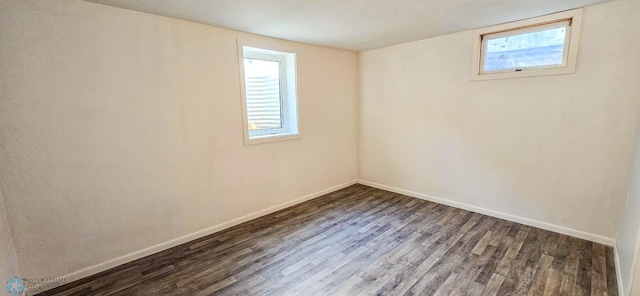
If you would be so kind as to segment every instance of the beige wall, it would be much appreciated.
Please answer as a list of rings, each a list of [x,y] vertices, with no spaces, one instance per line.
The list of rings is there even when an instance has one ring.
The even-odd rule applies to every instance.
[[[640,296],[640,265],[636,265],[635,268],[635,274],[632,288],[630,292],[629,291],[629,295],[634,296]]]
[[[636,141],[631,164],[630,175],[628,179],[628,188],[629,198],[625,208],[621,215],[616,236],[616,247],[619,258],[619,266],[624,293],[630,293],[640,296],[640,272],[638,272],[639,265],[633,266],[633,264],[639,260],[638,255],[640,252],[640,125],[637,126],[635,137]],[[635,54],[629,57],[628,61],[630,65],[640,65],[640,37],[636,36],[630,40],[631,44],[631,48],[635,49]],[[633,19],[634,21],[629,23],[629,30],[636,32],[636,35],[640,35],[640,21]],[[638,76],[640,74],[635,74],[636,82],[634,85],[636,89],[636,98],[640,100],[640,86]],[[640,2],[634,0],[631,7],[626,9],[632,11],[640,12]],[[634,272],[635,268],[635,280],[633,280]]]
[[[17,258],[10,228],[6,216],[6,212],[2,193],[0,190],[0,283],[4,283],[9,277],[19,276],[19,268]]]
[[[625,205],[627,179],[640,100],[638,86],[639,81],[636,40],[640,38],[633,0],[626,0],[585,8],[576,74],[566,75],[470,82],[472,32],[468,31],[365,52],[360,55],[361,85],[359,151],[359,177],[364,180],[555,225],[614,239],[620,211]]]
[[[244,147],[236,38],[250,35],[229,30],[114,8],[76,0],[0,0],[0,167],[0,180],[23,277],[51,277],[63,275],[332,187],[356,179],[357,99],[357,53],[265,38],[261,40],[297,51],[299,112],[302,139]]]
[[[619,258],[619,268],[621,272],[621,278],[625,292],[629,291],[631,279],[633,275],[632,271],[634,268],[633,264],[637,259],[635,256],[640,245],[638,245],[640,237],[640,168],[640,127],[636,132],[636,145],[634,150],[631,174],[629,181],[629,202],[621,217],[616,238],[616,247]],[[640,282],[636,288],[640,296]]]

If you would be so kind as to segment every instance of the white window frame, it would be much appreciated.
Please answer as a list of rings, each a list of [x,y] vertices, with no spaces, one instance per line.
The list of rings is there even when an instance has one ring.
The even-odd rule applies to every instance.
[[[293,51],[249,41],[238,39],[238,49],[240,78],[242,101],[242,107],[244,135],[244,144],[249,145],[286,140],[297,139],[301,137],[298,119],[297,83],[296,74],[296,55]],[[265,130],[249,131],[248,113],[244,67],[244,58],[272,61],[280,63],[280,89],[281,111],[281,128]]]
[[[544,16],[475,30],[473,34],[474,38],[472,60],[472,73],[471,77],[472,81],[513,78],[538,76],[549,75],[558,75],[575,73],[580,33],[582,13],[583,9],[577,9]],[[565,38],[563,64],[557,65],[518,68],[495,71],[484,71],[484,53],[488,39],[493,38],[521,34],[529,32],[553,28],[563,27],[563,25],[567,25],[566,37]]]

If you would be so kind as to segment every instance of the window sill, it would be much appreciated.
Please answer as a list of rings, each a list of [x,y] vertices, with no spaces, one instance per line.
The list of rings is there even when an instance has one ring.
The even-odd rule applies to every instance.
[[[576,73],[575,64],[570,66],[565,67],[549,68],[532,70],[495,73],[477,74],[472,75],[471,80],[474,81],[490,80],[497,79],[504,79],[517,78],[539,76],[556,75],[571,74]]]
[[[246,146],[258,144],[274,142],[290,140],[299,139],[302,137],[299,133],[279,133],[281,134],[260,135],[262,136],[247,137],[244,142]]]

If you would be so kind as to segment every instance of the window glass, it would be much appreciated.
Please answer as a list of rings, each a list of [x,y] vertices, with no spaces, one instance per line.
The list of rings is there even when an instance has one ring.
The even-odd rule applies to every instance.
[[[523,33],[496,37],[486,36],[484,56],[483,71],[487,72],[511,69],[518,69],[534,67],[555,66],[561,66],[565,64],[565,44],[568,26],[564,25],[560,27],[550,28]]]
[[[280,63],[276,61],[271,61],[255,59],[245,58],[244,63],[246,93],[246,97],[248,128],[250,131],[276,129],[282,128],[282,105],[280,77]]]

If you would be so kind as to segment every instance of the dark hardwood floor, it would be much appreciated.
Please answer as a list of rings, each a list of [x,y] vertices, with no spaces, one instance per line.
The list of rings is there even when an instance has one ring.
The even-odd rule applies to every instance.
[[[354,185],[344,189],[144,258],[47,292],[39,295],[617,295],[613,248],[583,240],[361,185]]]

